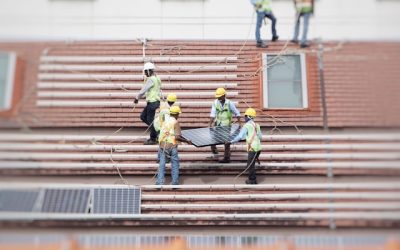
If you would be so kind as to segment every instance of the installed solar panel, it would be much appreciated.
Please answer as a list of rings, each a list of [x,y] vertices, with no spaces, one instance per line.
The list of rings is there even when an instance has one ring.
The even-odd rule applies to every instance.
[[[133,188],[100,188],[94,189],[92,213],[101,213],[124,214],[139,214],[141,202],[140,197],[140,188],[131,187]]]
[[[232,140],[240,131],[240,127],[236,123],[231,126],[220,126],[209,128],[202,128],[186,130],[182,130],[182,136],[186,139],[191,141],[197,147],[202,147],[206,146],[223,144],[227,141]]]
[[[31,212],[37,199],[39,192],[39,190],[0,190],[0,211],[19,212]]]
[[[86,213],[88,208],[90,189],[47,189],[46,188],[41,211],[43,212],[56,213]]]

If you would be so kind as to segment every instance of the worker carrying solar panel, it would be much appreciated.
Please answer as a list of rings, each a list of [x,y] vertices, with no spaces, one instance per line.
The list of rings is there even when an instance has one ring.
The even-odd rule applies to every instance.
[[[240,131],[240,132],[234,139],[230,141],[225,143],[225,145],[229,145],[235,143],[239,141],[244,137],[246,138],[246,142],[248,154],[247,164],[247,168],[246,168],[249,172],[248,180],[246,180],[246,184],[257,184],[255,163],[258,159],[261,151],[261,144],[262,136],[259,124],[255,123],[254,119],[256,116],[256,111],[252,108],[248,108],[245,113],[245,124]]]
[[[224,88],[217,88],[215,94],[215,99],[212,105],[210,116],[210,120],[209,127],[218,126],[232,126],[232,116],[236,117],[240,127],[241,121],[240,113],[233,102],[226,98],[226,92]],[[224,158],[218,162],[222,163],[230,163],[230,145],[225,145]],[[219,153],[215,145],[211,146],[212,153],[216,156]]]
[[[169,116],[162,125],[158,138],[159,142],[159,151],[158,153],[160,158],[159,163],[159,169],[158,169],[156,185],[163,185],[165,180],[165,172],[166,158],[169,157],[171,161],[171,169],[172,185],[179,185],[179,165],[178,146],[178,142],[185,142],[192,145],[191,141],[186,139],[181,136],[181,131],[180,126],[178,121],[181,110],[179,106],[174,105],[170,107],[169,112]]]

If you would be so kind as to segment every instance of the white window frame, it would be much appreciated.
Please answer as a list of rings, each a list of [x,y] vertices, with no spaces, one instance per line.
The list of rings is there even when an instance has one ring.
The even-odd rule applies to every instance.
[[[268,109],[307,109],[308,107],[308,89],[306,63],[306,58],[304,53],[298,54],[287,54],[289,55],[293,55],[300,56],[301,71],[302,85],[302,107],[294,108],[285,108],[287,107],[280,108],[276,107],[272,108],[268,107],[268,79],[267,68],[268,56],[277,56],[278,54],[263,53],[262,55],[263,75],[262,87],[263,91],[263,108]]]
[[[5,101],[5,105],[4,107],[0,106],[0,111],[3,111],[11,109],[14,87],[15,74],[16,62],[16,54],[14,53],[6,52],[2,52],[0,51],[1,54],[6,54],[9,56],[8,65],[8,69],[6,78],[5,89],[5,95],[4,97]]]

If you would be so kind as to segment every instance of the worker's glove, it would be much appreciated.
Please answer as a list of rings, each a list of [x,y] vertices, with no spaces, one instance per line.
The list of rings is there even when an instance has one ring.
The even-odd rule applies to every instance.
[[[134,100],[135,105],[136,103],[137,105],[139,101],[136,97]]]

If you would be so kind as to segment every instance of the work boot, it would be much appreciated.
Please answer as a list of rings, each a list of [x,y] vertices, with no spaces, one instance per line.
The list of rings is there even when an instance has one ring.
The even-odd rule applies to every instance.
[[[144,144],[145,145],[156,145],[157,143],[155,140],[149,139],[145,141]]]
[[[289,41],[292,43],[297,44],[300,42],[296,39],[293,39]]]
[[[261,48],[266,48],[269,46],[263,42],[257,42],[256,47]]]
[[[254,181],[247,179],[245,182],[246,184],[251,185],[256,185],[257,183],[257,182],[255,179]]]
[[[220,163],[230,163],[230,158],[226,157],[223,158],[223,159],[218,162]]]
[[[300,48],[306,48],[310,46],[308,43],[302,43],[300,46]]]
[[[277,41],[279,38],[279,36],[273,36],[271,40],[273,42]]]

